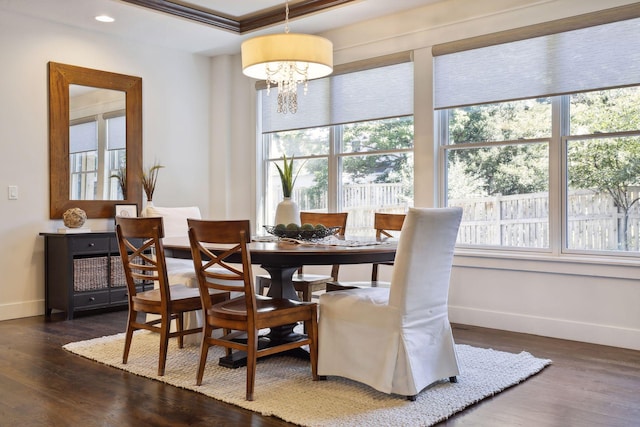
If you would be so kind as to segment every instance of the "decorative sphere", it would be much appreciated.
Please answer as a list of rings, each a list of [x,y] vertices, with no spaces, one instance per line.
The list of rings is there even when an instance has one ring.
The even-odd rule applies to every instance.
[[[78,228],[82,227],[87,219],[87,216],[85,211],[79,208],[71,208],[64,212],[63,217],[63,221],[65,226],[69,228]]]

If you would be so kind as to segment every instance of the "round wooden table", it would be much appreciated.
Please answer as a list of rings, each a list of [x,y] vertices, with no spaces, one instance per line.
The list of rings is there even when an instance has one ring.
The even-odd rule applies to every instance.
[[[390,262],[394,261],[397,247],[397,240],[388,240],[378,244],[373,244],[366,246],[340,246],[300,244],[280,241],[272,242],[261,242],[253,241],[248,245],[251,255],[252,264],[258,264],[270,274],[272,283],[269,289],[268,296],[299,300],[292,281],[292,277],[297,269],[304,265],[362,264]],[[188,240],[183,238],[164,238],[165,256],[180,258],[191,258],[190,246]],[[369,239],[357,243],[375,242],[375,240]],[[347,238],[347,243],[356,241]]]
[[[295,300],[299,299],[294,287],[292,277],[301,266],[317,265],[381,263],[394,261],[397,247],[397,240],[391,240],[366,245],[364,244],[377,242],[371,239],[357,241],[358,245],[348,246],[309,244],[301,244],[282,241],[265,242],[261,241],[252,241],[248,246],[251,256],[251,263],[258,265],[269,273],[271,278],[271,285],[268,292],[268,296]],[[188,239],[182,238],[169,237],[164,239],[165,256],[179,258],[192,258]],[[265,344],[286,342],[298,339],[299,335],[293,332],[294,324],[271,329]],[[220,365],[234,368],[245,365],[245,356],[242,352],[238,352],[229,357],[220,358]],[[346,242],[357,242],[347,237]]]

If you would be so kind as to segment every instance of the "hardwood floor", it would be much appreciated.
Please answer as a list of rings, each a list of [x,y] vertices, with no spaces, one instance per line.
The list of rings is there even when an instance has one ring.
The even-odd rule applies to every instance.
[[[203,396],[95,363],[64,351],[61,346],[66,343],[125,331],[126,311],[87,315],[67,322],[61,314],[47,321],[43,316],[0,322],[0,426],[243,426],[266,427],[292,425],[272,417],[265,417]],[[538,357],[553,359],[552,365],[524,383],[483,401],[439,425],[446,426],[500,427],[505,426],[567,427],[578,426],[628,427],[640,425],[640,352],[628,350],[460,325],[453,325],[456,342],[512,352],[527,351]]]

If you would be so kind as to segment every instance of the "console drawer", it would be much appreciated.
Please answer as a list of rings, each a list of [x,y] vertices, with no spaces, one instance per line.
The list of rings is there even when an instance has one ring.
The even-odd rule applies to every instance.
[[[77,236],[70,242],[70,246],[73,254],[82,254],[105,253],[109,253],[109,238],[90,236]]]
[[[110,302],[113,304],[127,304],[128,302],[128,290],[126,286],[124,287],[120,288],[112,288],[110,292],[111,296],[111,298]]]
[[[104,305],[109,305],[109,294],[108,290],[103,292],[82,292],[74,294],[74,305],[77,309]]]

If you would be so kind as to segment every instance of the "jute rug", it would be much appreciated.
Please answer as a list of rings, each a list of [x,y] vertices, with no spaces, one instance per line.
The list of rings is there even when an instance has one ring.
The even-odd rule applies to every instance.
[[[170,340],[165,376],[157,377],[159,335],[140,330],[134,337],[128,363],[124,366],[121,361],[124,342],[124,333],[64,345],[66,350],[101,363],[175,386],[195,391],[267,416],[275,416],[289,422],[305,426],[429,426],[443,420],[477,402],[521,382],[550,364],[550,360],[536,358],[526,352],[514,354],[464,345],[456,345],[461,371],[457,383],[441,382],[421,392],[414,403],[399,396],[384,394],[358,383],[345,379],[331,376],[325,381],[312,381],[309,362],[286,356],[272,357],[260,360],[257,367],[254,402],[245,401],[246,368],[232,369],[219,367],[216,360],[224,354],[222,349],[212,347],[209,352],[209,359],[202,386],[195,386],[195,379],[199,357],[199,348],[191,345],[179,350],[175,339]]]

